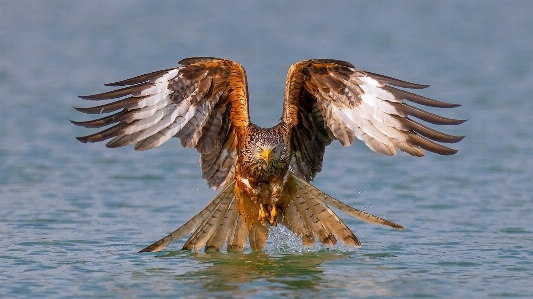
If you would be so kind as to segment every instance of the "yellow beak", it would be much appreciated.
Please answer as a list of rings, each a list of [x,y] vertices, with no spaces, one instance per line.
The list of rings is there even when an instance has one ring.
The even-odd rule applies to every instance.
[[[268,164],[269,161],[271,157],[271,151],[269,149],[265,149],[261,152],[260,157]]]

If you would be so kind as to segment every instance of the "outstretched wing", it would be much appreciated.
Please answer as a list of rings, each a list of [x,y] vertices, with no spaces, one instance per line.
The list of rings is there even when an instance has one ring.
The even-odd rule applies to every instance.
[[[291,128],[291,146],[294,153],[291,163],[291,167],[295,173],[309,181],[321,170],[323,156],[326,146],[336,139],[345,146],[351,145],[355,137],[361,140],[372,150],[386,155],[395,155],[397,150],[403,151],[415,156],[425,156],[424,149],[442,155],[454,155],[457,151],[437,143],[454,143],[460,141],[465,136],[452,136],[430,128],[414,120],[413,117],[436,125],[457,125],[466,121],[447,118],[430,113],[405,103],[405,100],[427,106],[446,108],[456,107],[461,105],[442,102],[408,92],[399,88],[421,89],[429,86],[411,83],[369,72],[357,70],[352,64],[344,61],[320,59],[302,61],[292,65],[289,70],[286,83],[283,119]]]
[[[245,72],[241,65],[229,60],[204,57],[183,59],[179,63],[183,66],[154,72],[106,85],[111,86],[125,86],[119,89],[99,94],[79,97],[83,99],[94,101],[116,99],[120,100],[94,107],[74,109],[89,114],[116,113],[99,119],[72,123],[85,127],[97,128],[114,125],[94,134],[76,138],[82,142],[97,142],[112,138],[105,146],[113,148],[135,143],[135,150],[145,150],[157,147],[172,137],[179,137],[183,146],[187,148],[196,148],[201,155],[200,162],[203,176],[211,187],[217,188],[232,180],[235,170],[237,137],[249,123],[247,85]]]

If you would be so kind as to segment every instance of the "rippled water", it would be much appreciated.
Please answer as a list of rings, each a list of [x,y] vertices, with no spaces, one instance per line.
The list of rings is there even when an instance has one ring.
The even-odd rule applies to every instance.
[[[1,1],[0,8],[0,292],[5,298],[28,297],[72,298],[105,297],[266,298],[284,296],[292,298],[325,297],[446,297],[450,298],[531,297],[533,270],[533,154],[533,84],[533,34],[532,1],[410,1],[336,2],[314,1],[279,3],[258,1],[225,3],[158,1]],[[345,59],[363,69],[433,86],[422,94],[464,106],[444,112],[446,116],[470,119],[466,124],[445,130],[453,134],[467,134],[455,156],[414,158],[402,154],[394,158],[378,156],[359,143],[347,149],[335,143],[328,147],[323,170],[314,182],[320,189],[352,205],[405,225],[405,231],[396,231],[341,216],[364,244],[360,249],[316,246],[304,249],[284,228],[276,229],[265,253],[251,253],[248,247],[243,254],[179,252],[184,239],[159,253],[140,254],[136,252],[185,222],[215,195],[200,177],[196,151],[182,149],[176,139],[148,152],[136,152],[130,147],[111,150],[100,144],[82,145],[73,138],[89,132],[70,124],[67,120],[84,118],[70,107],[83,105],[75,96],[105,90],[101,84],[176,65],[181,58],[203,55],[236,59],[246,67],[250,84],[252,120],[263,126],[272,126],[280,116],[286,70],[292,62],[313,57]]]

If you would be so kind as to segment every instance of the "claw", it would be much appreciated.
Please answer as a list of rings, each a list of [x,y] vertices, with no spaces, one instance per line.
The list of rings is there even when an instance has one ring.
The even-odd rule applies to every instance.
[[[270,213],[269,223],[273,226],[277,226],[276,219],[277,214],[278,210],[276,205],[273,205],[271,210]]]
[[[259,215],[258,219],[262,225],[263,224],[269,216],[269,214],[265,207],[265,205],[260,205],[259,211]]]

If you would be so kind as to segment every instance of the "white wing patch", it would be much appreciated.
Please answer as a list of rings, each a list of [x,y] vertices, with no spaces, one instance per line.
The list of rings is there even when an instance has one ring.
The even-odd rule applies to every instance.
[[[439,135],[436,140],[444,142],[456,142],[462,139],[462,136],[453,136],[438,132],[423,126],[409,119],[410,113],[424,120],[441,124],[458,124],[464,121],[443,118],[402,103],[405,98],[427,105],[434,105],[438,107],[451,107],[455,105],[424,98],[398,89],[393,88],[379,81],[390,80],[397,80],[393,83],[403,84],[412,88],[422,88],[426,86],[409,83],[378,75],[374,78],[369,75],[352,68],[353,74],[346,80],[335,74],[330,75],[343,83],[345,87],[336,92],[330,89],[327,93],[318,87],[318,97],[326,100],[320,105],[322,113],[327,125],[338,140],[345,146],[350,145],[353,141],[348,137],[352,134],[367,145],[371,150],[387,155],[396,155],[396,150],[405,151],[412,155],[419,156],[425,155],[423,148],[443,154],[453,154],[456,150],[449,149],[423,137],[429,132],[430,138]],[[412,131],[415,127],[421,131],[423,136],[419,136],[417,131]],[[358,96],[358,101],[346,101]],[[335,122],[341,120],[342,124]]]
[[[192,119],[196,112],[197,107],[191,105],[191,98],[195,96],[194,92],[177,105],[169,98],[172,92],[168,87],[168,80],[174,79],[179,71],[173,70],[155,81],[155,85],[138,93],[138,96],[148,96],[140,101],[138,107],[143,107],[132,114],[132,119],[137,121],[132,122],[129,126],[125,128],[121,135],[117,136],[107,143],[107,147],[116,147],[136,143],[135,150],[146,150],[154,148],[160,145],[175,135]]]

